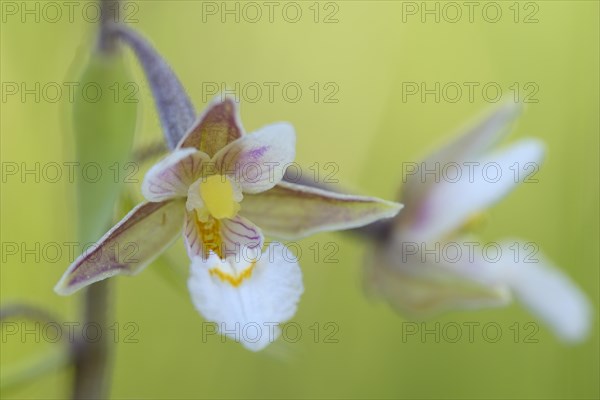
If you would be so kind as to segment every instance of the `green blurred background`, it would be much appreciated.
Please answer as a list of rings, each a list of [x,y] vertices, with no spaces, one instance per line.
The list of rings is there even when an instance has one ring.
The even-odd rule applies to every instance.
[[[340,166],[335,177],[346,187],[386,198],[396,197],[402,174],[401,162],[415,162],[492,104],[477,88],[472,102],[465,91],[457,102],[412,96],[403,99],[403,83],[468,82],[498,82],[504,93],[512,96],[515,82],[523,95],[539,88],[508,141],[533,135],[546,141],[548,153],[536,184],[524,184],[490,211],[489,223],[478,233],[487,241],[517,236],[538,243],[545,253],[582,287],[598,311],[599,175],[599,4],[595,1],[496,2],[503,15],[494,24],[494,8],[482,15],[486,2],[478,3],[470,23],[467,6],[461,6],[462,18],[454,24],[455,10],[435,2],[354,1],[278,3],[270,23],[267,7],[258,2],[263,17],[254,23],[255,11],[237,2],[147,1],[130,3],[123,17],[148,37],[175,69],[199,111],[212,96],[205,89],[214,83],[232,88],[256,81],[264,91],[255,103],[242,96],[241,113],[247,132],[279,119],[292,122],[298,133],[297,161],[307,167],[317,162],[323,175],[327,161]],[[561,344],[543,325],[535,336],[539,343],[515,342],[510,326],[535,320],[517,304],[503,309],[448,314],[437,320],[442,324],[472,322],[500,324],[504,335],[492,344],[476,329],[474,341],[421,340],[418,336],[402,339],[407,325],[383,301],[364,295],[362,262],[369,243],[339,233],[317,235],[301,242],[305,290],[294,322],[303,329],[298,342],[280,340],[258,355],[217,337],[202,338],[202,320],[192,306],[181,274],[175,286],[163,278],[170,268],[185,273],[188,263],[180,242],[166,254],[173,264],[156,263],[134,278],[116,278],[113,293],[119,336],[114,362],[112,398],[272,398],[599,398],[599,353],[598,318],[587,342],[572,347]],[[73,23],[65,13],[58,23],[4,14],[1,29],[1,82],[39,83],[75,81],[97,28],[75,11]],[[75,241],[75,187],[64,178],[55,183],[10,177],[2,180],[1,241],[30,244]],[[54,103],[3,95],[1,115],[1,161],[33,164],[76,160],[68,127],[68,97]],[[69,263],[68,253],[56,262],[33,262],[33,257],[2,256],[0,303],[23,301],[48,308],[66,321],[76,321],[80,295],[62,298],[51,290]],[[149,90],[137,62],[128,54],[135,81],[139,83],[140,112],[135,148],[161,140],[161,131]],[[2,393],[2,398],[63,398],[69,394],[69,371],[54,372],[27,385]],[[3,339],[0,364],[3,370],[53,344],[31,340]],[[293,81],[303,89],[299,102],[286,100],[280,88]],[[322,261],[328,241],[340,245],[336,263]],[[137,325],[136,343],[124,342],[128,321]],[[440,22],[431,14],[422,22],[422,7],[440,7]],[[221,22],[221,7],[240,8],[240,21],[230,14]],[[271,102],[264,82],[279,82]],[[319,263],[309,248],[316,243],[322,249]],[[334,327],[336,343],[327,343],[325,337]],[[292,20],[298,7],[303,12],[298,23]],[[315,81],[321,89],[315,102]],[[205,13],[218,7],[216,16]],[[315,327],[321,333],[315,344]],[[134,176],[141,181],[144,170]]]

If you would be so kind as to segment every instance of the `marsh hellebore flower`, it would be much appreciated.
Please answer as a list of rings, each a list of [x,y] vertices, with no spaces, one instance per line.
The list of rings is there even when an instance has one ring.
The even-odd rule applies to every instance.
[[[572,341],[583,340],[589,328],[591,309],[586,298],[569,278],[557,269],[538,252],[536,244],[513,240],[496,243],[482,243],[464,229],[472,218],[499,200],[525,179],[541,162],[544,150],[542,143],[534,139],[523,139],[495,152],[493,148],[519,113],[519,107],[514,104],[505,104],[468,132],[415,165],[406,165],[402,199],[406,208],[392,223],[392,228],[386,242],[378,244],[367,262],[367,278],[374,290],[382,295],[402,314],[420,318],[455,309],[473,309],[508,304],[513,294],[535,314],[549,325],[562,340]]]
[[[303,288],[300,269],[296,260],[282,255],[283,245],[276,242],[269,244],[263,253],[264,242],[263,233],[283,239],[296,239],[317,232],[353,228],[396,215],[401,208],[399,204],[369,197],[345,195],[282,181],[285,170],[295,158],[295,134],[292,126],[286,123],[273,124],[246,135],[240,123],[236,102],[228,99],[213,102],[171,153],[147,172],[142,187],[142,193],[147,201],[138,205],[102,238],[92,250],[80,256],[68,269],[54,290],[61,294],[66,295],[95,282],[119,274],[132,275],[138,273],[172,243],[183,230],[187,251],[191,261],[191,276],[187,284],[195,306],[206,319],[217,323],[222,332],[236,331],[233,325],[256,324],[271,330],[249,340],[234,334],[248,349],[260,350],[274,340],[279,331],[274,325],[293,317]],[[135,254],[128,258],[125,247],[135,242]]]

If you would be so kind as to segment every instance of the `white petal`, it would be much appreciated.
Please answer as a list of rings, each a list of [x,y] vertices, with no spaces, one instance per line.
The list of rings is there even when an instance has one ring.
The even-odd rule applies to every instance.
[[[290,319],[295,313],[303,288],[301,271],[295,259],[285,259],[282,253],[284,247],[279,243],[272,243],[255,265],[250,276],[244,279],[236,286],[209,271],[223,262],[214,254],[207,259],[194,258],[191,267],[191,274],[188,285],[194,305],[206,320],[216,323],[220,332],[233,339],[240,342],[247,348],[253,351],[259,351],[275,340],[280,332],[277,325]],[[239,265],[230,265],[230,271],[241,270]]]
[[[149,201],[156,202],[165,200],[176,197],[185,197],[188,193],[188,188],[192,183],[198,179],[202,171],[202,164],[209,160],[208,156],[204,153],[199,151],[194,148],[187,148],[176,150],[152,167],[147,173],[142,184],[142,195]]]
[[[417,205],[421,203],[435,181],[432,175],[427,175],[426,179],[422,179],[421,172],[430,171],[438,164],[442,166],[452,162],[459,162],[457,163],[476,161],[508,132],[510,125],[520,115],[521,105],[507,100],[485,117],[475,124],[464,133],[426,158],[422,163],[415,166],[419,170],[415,173],[407,173],[406,181],[403,187],[402,199],[409,210],[415,209]]]
[[[205,207],[204,202],[201,196],[200,191],[200,186],[202,183],[202,179],[198,179],[190,185],[188,190],[186,204],[186,208],[189,212],[195,209],[201,210]]]
[[[484,118],[470,128],[462,135],[427,158],[426,161],[430,163],[437,162],[443,163],[460,160],[476,159],[489,150],[502,139],[502,137],[509,133],[510,124],[513,123],[520,114],[522,110],[522,105],[511,100],[508,100],[501,104],[491,112]]]
[[[295,159],[295,135],[293,127],[287,123],[277,123],[266,126],[255,132],[244,136],[232,142],[217,153],[214,158],[217,170],[222,174],[226,174],[239,183],[244,193],[259,193],[271,188],[281,181],[286,167]]]
[[[460,227],[470,216],[487,208],[505,196],[527,176],[527,165],[537,168],[543,156],[544,148],[542,142],[532,139],[524,139],[499,152],[477,160],[477,164],[470,167],[459,164],[457,168],[453,168],[451,177],[449,170],[445,174],[439,173],[440,181],[430,187],[428,194],[419,205],[414,205],[412,210],[407,209],[401,227],[407,231],[403,234],[417,241],[432,241],[445,235]]]
[[[516,296],[527,308],[550,326],[561,339],[572,342],[580,341],[586,338],[591,326],[592,314],[591,304],[583,293],[572,280],[541,255],[536,254],[531,257],[531,262],[525,262],[527,257],[520,256],[517,263],[512,264],[512,268],[507,276],[507,281]],[[516,242],[504,245],[505,249]],[[524,249],[524,244],[519,243],[521,249]]]

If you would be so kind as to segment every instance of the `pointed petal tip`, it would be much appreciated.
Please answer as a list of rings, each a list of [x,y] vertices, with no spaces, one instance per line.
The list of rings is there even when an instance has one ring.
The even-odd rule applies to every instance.
[[[61,279],[55,286],[53,290],[57,294],[61,296],[67,296],[75,292],[77,290],[73,290],[66,285],[64,281],[64,279]]]
[[[512,97],[507,96],[501,100],[496,104],[484,110],[483,115],[483,120],[489,120],[504,121],[504,123],[513,123],[516,119],[522,115],[525,109],[525,105],[520,102],[515,102]]]
[[[266,235],[293,240],[320,232],[345,230],[367,225],[379,220],[395,217],[403,206],[402,204],[373,197],[349,195],[294,183],[283,181],[270,190],[256,194],[250,194],[244,197],[242,204],[241,214],[261,227]]]
[[[379,220],[393,218],[397,217],[400,212],[404,209],[404,204],[399,202],[392,201],[381,199],[382,198],[371,197],[370,199],[375,203],[381,206],[379,214]]]
[[[520,102],[515,102],[512,97],[507,97],[502,99],[498,108],[502,111],[508,114],[513,114],[517,116],[524,112],[524,104]]]
[[[69,296],[90,285],[99,281],[106,279],[115,275],[116,274],[108,274],[105,276],[100,275],[96,277],[96,279],[82,283],[77,283],[69,282],[69,278],[71,275],[71,269],[69,268],[61,278],[54,288],[54,292],[59,295],[64,297]]]
[[[383,203],[387,205],[390,209],[390,213],[391,213],[390,217],[394,217],[398,215],[400,211],[404,208],[404,204],[397,202],[382,200]]]
[[[404,204],[397,202],[380,199],[377,199],[382,206],[380,211],[379,218],[372,222],[376,222],[379,220],[383,220],[399,218],[400,213],[404,208]]]
[[[220,106],[224,106],[227,112],[232,114],[236,116],[236,121],[237,119],[239,123],[239,114],[240,102],[236,100],[235,96],[226,92],[222,92],[215,95],[208,103],[203,114],[207,114],[213,109]]]
[[[73,263],[63,274],[59,280],[56,284],[53,289],[55,293],[61,296],[68,296],[76,292],[82,288],[78,287],[69,282],[69,278],[72,274],[73,270]]]
[[[53,289],[55,293],[61,296],[69,296],[88,286],[100,281],[107,279],[119,274],[133,275],[127,271],[107,271],[97,275],[93,279],[81,280],[73,279],[73,266],[76,266],[77,260],[64,274]]]
[[[96,244],[85,251],[70,265],[54,289],[57,294],[65,296],[73,293],[84,287],[116,275],[135,275],[152,262],[163,251],[171,245],[180,234],[184,217],[184,203],[180,200],[170,200],[162,203],[145,202],[138,205],[133,209],[118,223],[105,234]]]
[[[177,148],[194,147],[206,153],[211,157],[219,150],[229,143],[241,137],[245,134],[241,121],[239,109],[239,105],[232,96],[222,93],[216,95],[206,106],[204,110],[198,117],[177,145]]]
[[[523,146],[530,159],[531,162],[541,163],[544,159],[547,152],[547,147],[546,143],[542,140],[535,137],[526,137],[515,143],[514,142],[514,146],[519,145]]]
[[[219,95],[212,101],[217,102],[227,103],[229,104],[234,108],[239,108],[239,103],[235,98],[233,95],[225,93]]]

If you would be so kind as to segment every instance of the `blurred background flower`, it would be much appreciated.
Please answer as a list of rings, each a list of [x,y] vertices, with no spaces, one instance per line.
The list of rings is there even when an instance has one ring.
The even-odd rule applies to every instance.
[[[231,87],[239,93],[245,127],[250,132],[269,120],[292,122],[298,135],[297,160],[319,182],[335,184],[336,180],[358,192],[393,199],[402,180],[403,163],[418,162],[468,120],[495,101],[497,92],[524,100],[527,106],[510,140],[533,135],[546,143],[546,158],[535,183],[524,184],[490,211],[490,222],[477,233],[484,240],[517,235],[532,240],[586,292],[598,311],[598,147],[599,27],[597,2],[518,2],[478,3],[470,17],[468,8],[457,2],[462,15],[456,20],[455,8],[436,2],[424,3],[433,13],[425,14],[423,2],[278,2],[272,13],[261,3],[168,1],[126,2],[120,17],[149,37],[180,77],[198,110],[218,92]],[[165,274],[187,264],[182,242],[176,244],[166,257],[134,279],[118,278],[112,294],[118,302],[113,329],[106,333],[117,343],[111,397],[195,398],[202,397],[407,397],[450,398],[599,397],[598,319],[594,320],[590,339],[577,347],[565,347],[520,307],[449,314],[423,325],[401,319],[383,302],[372,302],[362,293],[362,262],[368,242],[339,234],[320,234],[297,243],[306,291],[292,325],[281,333],[285,338],[258,355],[220,338],[199,319],[185,292],[174,290]],[[2,260],[0,301],[5,304],[19,300],[48,307],[64,321],[76,322],[78,299],[57,297],[51,289],[71,260],[68,245],[76,236],[73,212],[75,188],[63,163],[75,161],[72,137],[68,132],[69,83],[78,80],[95,32],[94,9],[83,2],[73,9],[59,1],[60,18],[43,2],[2,2],[1,51]],[[141,109],[134,149],[162,140],[161,127],[140,68],[128,53],[135,85],[118,85],[108,93],[121,101],[137,91]],[[24,335],[19,324],[17,333],[2,337],[1,370],[49,346],[50,332]],[[69,392],[69,372],[60,369],[30,384],[2,393],[2,398],[64,398]],[[148,163],[138,169],[119,164],[117,176],[136,194]],[[58,163],[62,178],[55,180],[53,171],[50,163]],[[454,342],[456,325],[463,336]]]
[[[482,242],[471,232],[485,211],[522,183],[536,183],[535,175],[541,166],[544,150],[543,142],[532,138],[526,138],[498,150],[494,146],[507,133],[518,114],[519,107],[510,102],[500,106],[464,133],[418,163],[405,164],[401,198],[408,208],[395,218],[392,226],[382,229],[385,234],[366,258],[367,275],[374,292],[378,292],[403,314],[415,318],[423,318],[458,309],[473,310],[509,304],[513,294],[541,321],[545,322],[561,339],[572,342],[583,341],[588,336],[592,314],[586,297],[570,279],[543,257],[538,244],[521,240],[509,240]]]

